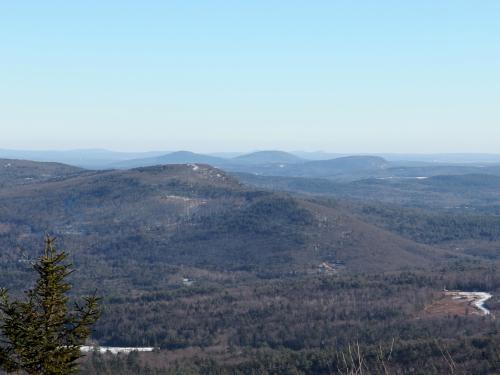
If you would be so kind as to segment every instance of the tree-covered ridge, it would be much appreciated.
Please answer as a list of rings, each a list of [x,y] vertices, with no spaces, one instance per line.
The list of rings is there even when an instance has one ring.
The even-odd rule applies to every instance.
[[[88,173],[48,182],[0,190],[0,242],[5,247],[33,249],[45,231],[56,234],[61,240],[61,245],[76,249],[71,255],[76,266],[85,265],[92,270],[92,278],[78,280],[77,285],[90,292],[95,284],[102,285],[111,273],[121,282],[112,284],[142,289],[154,288],[153,280],[162,276],[149,276],[142,270],[151,268],[166,276],[164,270],[174,267],[187,266],[205,270],[255,272],[268,277],[297,272],[305,273],[325,262],[344,264],[354,270],[366,268],[371,270],[396,269],[406,265],[423,266],[445,257],[438,249],[430,250],[355,218],[349,210],[327,204],[305,200],[285,194],[268,192],[243,186],[234,179],[218,169],[201,165],[172,165],[137,169],[128,171],[105,171]],[[0,252],[0,258],[8,271],[0,276],[4,285],[19,288],[17,275],[25,273],[20,252]]]
[[[447,365],[439,348],[447,350],[466,374],[486,374],[496,369],[497,355],[493,346],[498,340],[498,321],[477,314],[471,305],[447,297],[443,290],[486,291],[494,295],[485,305],[495,316],[500,310],[497,253],[495,237],[496,219],[492,215],[444,212],[307,195],[301,196],[244,186],[221,170],[201,164],[158,166],[125,171],[98,171],[0,190],[0,243],[5,251],[0,252],[0,282],[16,294],[30,282],[29,262],[35,257],[30,251],[48,229],[59,236],[60,245],[72,249],[70,260],[79,271],[69,276],[75,297],[96,290],[103,296],[103,313],[92,337],[93,342],[108,346],[142,346],[159,348],[156,352],[114,356],[89,355],[82,363],[85,373],[260,373],[333,373],[340,370],[339,356],[358,343],[367,362],[377,367],[377,348],[394,346],[390,364],[395,373],[443,374]]]
[[[499,241],[500,237],[500,217],[481,214],[458,214],[434,212],[413,209],[403,209],[400,207],[394,206],[372,205],[361,206],[361,213],[365,219],[412,239],[418,242],[430,244],[437,244],[448,241],[467,240]]]

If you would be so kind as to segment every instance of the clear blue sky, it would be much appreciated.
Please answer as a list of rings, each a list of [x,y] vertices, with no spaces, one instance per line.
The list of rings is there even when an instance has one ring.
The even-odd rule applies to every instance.
[[[500,152],[500,0],[340,1],[286,1],[264,0],[240,1],[111,1],[27,1],[0,2],[0,148],[24,148],[47,149],[101,147],[118,150],[188,149],[200,152],[261,149],[318,150],[346,152]]]

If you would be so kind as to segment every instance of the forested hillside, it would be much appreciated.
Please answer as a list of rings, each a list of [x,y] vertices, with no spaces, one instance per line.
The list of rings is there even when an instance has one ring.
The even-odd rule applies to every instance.
[[[194,373],[270,373],[329,374],[345,365],[340,358],[354,345],[358,345],[371,369],[380,367],[379,349],[392,352],[386,363],[394,373],[440,374],[450,370],[444,353],[449,353],[464,373],[488,374],[498,370],[498,321],[492,318],[500,312],[498,258],[499,222],[495,216],[433,211],[359,200],[334,200],[323,195],[295,195],[247,186],[219,169],[199,164],[155,166],[128,170],[88,171],[63,166],[34,163],[33,171],[26,164],[0,188],[0,285],[18,293],[30,284],[29,263],[39,253],[41,240],[46,232],[58,237],[57,244],[69,252],[77,270],[71,277],[76,295],[96,290],[103,298],[103,314],[92,335],[95,343],[113,346],[154,346],[158,352],[115,356],[90,354],[83,361],[83,373]],[[444,290],[486,291],[494,296],[485,303],[492,315],[486,317],[468,301],[454,301]],[[45,176],[36,181],[24,179],[28,175]],[[496,182],[489,181],[493,192]]]
[[[0,190],[1,241],[4,247],[21,247],[32,257],[42,235],[48,232],[60,237],[61,245],[71,247],[76,264],[92,262],[93,279],[108,276],[108,267],[112,267],[115,273],[126,275],[143,264],[150,264],[154,267],[182,266],[221,272],[252,272],[252,274],[281,276],[291,273],[309,273],[323,263],[341,264],[350,271],[387,270],[426,266],[450,256],[446,252],[410,241],[361,220],[344,208],[312,200],[295,198],[285,194],[268,192],[245,187],[223,172],[208,166],[192,164],[142,168],[128,171],[89,172]],[[2,253],[2,258],[19,268],[19,254],[15,251]],[[126,278],[124,282],[132,283],[133,279]]]
[[[22,160],[4,159],[0,159],[0,188],[4,188],[6,189],[15,185],[22,185],[41,182],[60,178],[64,178],[77,175],[84,172],[83,169],[58,163],[44,163]]]

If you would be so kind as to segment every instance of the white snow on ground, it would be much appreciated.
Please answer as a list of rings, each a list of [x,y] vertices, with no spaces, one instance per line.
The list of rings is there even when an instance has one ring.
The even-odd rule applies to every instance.
[[[193,171],[197,171],[199,168],[199,166],[195,164],[188,164],[188,166],[192,167],[192,169]]]
[[[181,200],[187,202],[195,199],[190,198],[186,197],[179,196],[173,195],[166,195],[165,198],[170,199]]]
[[[452,291],[446,291],[446,294],[452,296],[453,299],[465,299],[469,302],[480,311],[484,315],[490,315],[490,311],[483,306],[485,302],[492,298],[492,294],[485,292],[474,292]]]
[[[81,346],[81,351],[85,353],[92,352],[96,350],[101,353],[105,353],[109,352],[113,354],[124,353],[129,353],[134,351],[143,352],[151,352],[156,348],[150,347],[113,347],[85,346]]]

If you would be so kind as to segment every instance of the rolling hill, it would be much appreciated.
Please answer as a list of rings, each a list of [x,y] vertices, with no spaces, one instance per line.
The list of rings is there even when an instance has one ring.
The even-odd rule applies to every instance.
[[[427,267],[447,256],[442,250],[417,243],[362,220],[344,208],[330,206],[280,193],[272,193],[244,186],[221,170],[206,165],[193,164],[147,167],[123,171],[119,170],[70,174],[65,177],[0,189],[0,245],[2,249],[21,247],[36,250],[44,233],[50,233],[60,238],[61,245],[71,249],[76,265],[84,265],[94,276],[81,281],[81,286],[91,287],[90,283],[109,283],[110,272],[123,281],[115,285],[145,288],[144,272],[139,270],[154,268],[168,279],[168,269],[182,266],[212,272],[244,272],[256,275],[283,275],[289,273],[309,273],[324,262],[340,265],[351,272],[374,272],[412,267]],[[19,272],[19,254],[3,251],[0,261],[14,272]],[[9,280],[7,272],[2,278]],[[135,274],[131,279],[125,275]]]
[[[230,160],[233,162],[239,163],[258,164],[295,164],[305,162],[305,160],[301,158],[290,153],[285,152],[281,151],[260,151],[252,153],[239,156]]]
[[[230,158],[223,158],[184,151],[180,151],[164,155],[147,158],[129,160],[112,164],[111,168],[125,169],[167,164],[180,164],[193,163],[208,164],[232,172],[252,173],[256,175],[277,176],[307,177],[312,178],[325,178],[341,180],[352,180],[372,177],[385,176],[391,164],[382,158],[373,156],[352,156],[326,160],[317,160],[309,161],[298,157],[292,154],[280,151],[262,151]]]
[[[16,185],[22,185],[41,182],[59,178],[63,178],[78,175],[85,172],[83,169],[58,163],[46,162],[46,163],[12,159],[0,159],[0,188],[7,188]]]
[[[294,160],[283,157],[284,162],[266,163],[239,163],[229,162],[222,166],[225,170],[232,172],[249,173],[258,176],[306,177],[307,178],[325,178],[338,181],[345,181],[356,180],[369,177],[386,176],[390,163],[380,157],[366,156],[351,156],[333,159],[295,162],[285,162],[284,160]]]
[[[293,167],[288,171],[288,175],[297,177],[332,178],[346,178],[350,179],[355,178],[359,178],[360,175],[365,176],[377,175],[390,166],[390,163],[381,157],[369,156],[348,156],[334,159],[311,161],[299,166]]]
[[[478,230],[476,217],[445,217],[394,207],[365,205],[333,200],[327,197],[299,196],[244,185],[225,171],[203,164],[164,165],[123,170],[86,171],[58,165],[35,163],[25,165],[12,181],[22,181],[19,185],[6,184],[0,187],[0,285],[15,295],[32,283],[31,261],[40,254],[44,233],[57,236],[56,245],[68,251],[77,271],[70,276],[76,294],[97,292],[103,299],[103,313],[91,337],[102,345],[160,347],[160,352],[151,353],[151,363],[166,367],[179,360],[179,373],[201,373],[192,365],[205,357],[211,366],[237,364],[252,370],[251,360],[265,356],[282,362],[284,353],[292,355],[314,351],[319,354],[325,347],[346,348],[353,340],[367,347],[391,343],[401,331],[396,347],[425,353],[411,363],[430,358],[428,348],[436,339],[427,332],[439,332],[438,337],[461,345],[462,331],[474,332],[483,341],[496,327],[496,321],[475,317],[448,317],[426,317],[425,308],[440,298],[443,286],[462,289],[477,288],[497,293],[500,280],[495,267],[497,248],[483,237],[486,231],[493,241],[500,232],[494,220],[486,220],[484,231]],[[92,374],[111,357],[103,356],[86,362],[90,367],[86,373]],[[449,239],[474,241],[466,252],[444,242]],[[28,170],[45,175],[50,170],[50,177],[24,182]],[[483,358],[484,352],[480,345],[476,351],[467,350],[468,358]],[[129,362],[132,356],[112,357],[113,363]],[[328,368],[320,356],[317,363],[303,373],[309,373],[321,363]],[[432,351],[434,363],[442,357],[440,351]],[[313,363],[297,359],[287,363]]]

